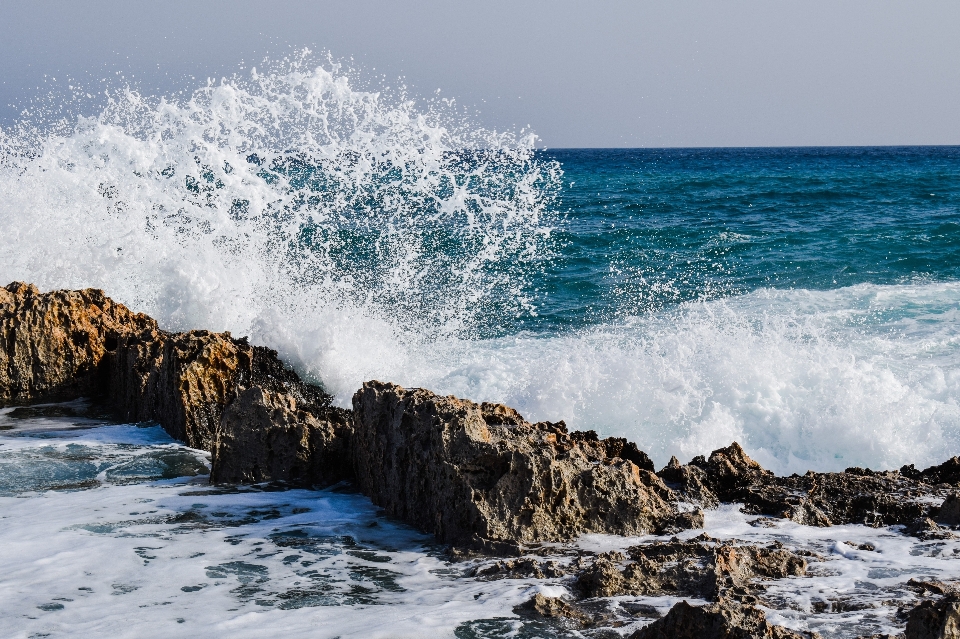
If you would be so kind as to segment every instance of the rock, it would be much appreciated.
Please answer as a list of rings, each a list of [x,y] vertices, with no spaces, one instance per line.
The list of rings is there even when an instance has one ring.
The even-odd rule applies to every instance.
[[[586,626],[592,622],[592,618],[584,612],[559,598],[545,596],[538,592],[528,601],[514,608],[516,614],[527,617],[535,617],[567,620],[577,626]]]
[[[332,408],[323,409],[318,416],[298,408],[296,399],[291,394],[273,393],[256,386],[246,390],[224,410],[217,432],[211,480],[218,483],[251,483],[279,480],[311,485],[328,485],[352,476],[349,442],[353,424],[348,411]]]
[[[331,483],[352,475],[348,412],[330,407],[330,397],[320,387],[303,382],[295,372],[285,367],[274,351],[222,333],[199,330],[177,333],[162,331],[154,320],[114,302],[98,290],[40,292],[32,285],[14,283],[0,290],[0,406],[42,401],[64,401],[86,396],[99,402],[121,421],[160,423],[169,434],[193,447],[214,453],[214,476],[217,481],[262,481],[278,479],[311,483]],[[232,411],[229,422],[221,429],[224,412],[243,392],[256,390]],[[220,430],[225,440],[218,448],[217,437]]]
[[[925,601],[909,611],[905,634],[905,639],[960,639],[960,595],[952,594],[935,601]]]
[[[757,578],[781,578],[806,575],[807,561],[779,545],[768,546],[723,544],[702,535],[690,541],[657,542],[632,547],[627,550],[630,562],[625,564],[626,557],[620,553],[606,553],[598,555],[595,561],[578,575],[574,588],[585,597],[603,597],[627,595],[640,596],[689,596],[715,600],[720,597],[750,597],[751,581]]]
[[[707,505],[713,501],[744,504],[744,511],[753,514],[787,518],[805,525],[824,526],[855,523],[876,527],[909,524],[932,514],[930,497],[936,496],[937,490],[924,482],[904,476],[899,472],[877,472],[852,467],[841,473],[809,473],[778,478],[749,457],[737,443],[729,447],[714,451],[707,460],[700,456],[684,467],[674,460],[658,474],[670,485],[691,501]]]
[[[685,601],[680,601],[664,617],[630,635],[630,639],[802,639],[803,635],[769,623],[762,611],[751,606],[743,606],[728,601],[701,607],[692,606]]]
[[[937,522],[944,525],[953,527],[960,526],[960,494],[953,492],[943,502],[936,517]]]
[[[111,300],[100,290],[58,291],[42,294],[32,285],[14,282],[0,290],[0,406],[42,402],[65,401],[83,396],[90,397],[102,394],[110,376],[103,365],[105,356],[115,349],[119,338],[128,334],[156,330],[156,322],[146,315],[135,313]]]
[[[900,474],[911,479],[933,485],[940,484],[947,484],[955,486],[960,485],[960,457],[955,456],[941,464],[929,467],[919,472],[912,464],[904,466],[900,469]]]
[[[530,424],[508,407],[438,396],[424,389],[406,390],[394,384],[367,382],[353,397],[355,422],[354,467],[360,489],[390,514],[435,534],[441,541],[502,551],[538,541],[571,540],[585,533],[644,534],[678,521],[679,512],[671,502],[674,495],[655,474],[628,459],[608,456],[611,451],[625,451],[629,457],[637,454],[617,440],[600,440],[595,433],[568,432],[563,422]]]
[[[916,537],[922,540],[943,539],[948,539],[953,537],[954,535],[948,531],[940,527],[934,520],[927,517],[919,517],[904,528],[903,532],[908,535]]]

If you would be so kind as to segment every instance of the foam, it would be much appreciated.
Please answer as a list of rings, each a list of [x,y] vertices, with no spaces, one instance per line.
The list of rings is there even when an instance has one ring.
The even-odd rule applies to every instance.
[[[97,483],[59,490],[48,488],[0,495],[0,557],[5,573],[0,583],[0,627],[6,637],[100,636],[150,638],[214,633],[255,638],[265,634],[302,637],[577,637],[554,626],[518,618],[512,609],[539,592],[547,596],[570,596],[571,580],[529,578],[482,580],[468,576],[479,561],[451,563],[431,538],[385,517],[363,496],[343,490],[265,490],[261,487],[212,488],[204,474],[116,481],[104,470]],[[896,528],[873,529],[855,525],[815,528],[780,520],[745,515],[733,504],[706,512],[705,532],[718,539],[767,545],[777,540],[788,548],[811,551],[809,577],[765,581],[770,620],[800,630],[817,630],[827,638],[897,632],[895,601],[909,607],[917,596],[903,585],[911,577],[942,580],[960,579],[960,540],[924,542],[898,533]],[[10,482],[10,457],[52,448],[84,450],[66,458],[76,466],[90,464],[119,468],[134,458],[176,452],[205,465],[205,456],[146,429],[102,424],[93,429],[36,432],[27,419],[17,429],[0,434],[0,484]],[[568,562],[579,552],[603,552],[668,538],[588,535],[552,558]],[[664,614],[679,600],[675,597],[611,597],[611,605],[640,603]],[[617,630],[626,636],[652,619],[640,617]],[[49,468],[33,466],[34,483],[49,475]],[[699,530],[679,533],[682,539],[700,534]],[[858,548],[869,542],[875,551]]]
[[[738,440],[762,464],[780,473],[940,463],[960,446],[960,371],[955,330],[960,294],[957,283],[864,285],[827,291],[766,289],[714,301],[697,301],[578,331],[502,335],[505,320],[534,314],[530,285],[548,257],[560,167],[534,154],[534,136],[484,130],[444,102],[416,102],[400,92],[361,90],[351,74],[332,64],[318,65],[306,56],[212,83],[182,97],[148,98],[126,88],[111,93],[111,101],[99,114],[52,128],[23,125],[0,134],[0,281],[27,280],[45,289],[98,286],[116,299],[158,318],[164,328],[228,330],[277,349],[304,374],[323,383],[345,407],[362,381],[376,379],[515,406],[530,419],[564,420],[571,426],[634,439],[661,465],[673,454],[684,460]]]

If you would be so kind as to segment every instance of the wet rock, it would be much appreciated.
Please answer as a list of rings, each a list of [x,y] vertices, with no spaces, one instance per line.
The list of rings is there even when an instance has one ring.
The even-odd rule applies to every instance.
[[[824,526],[855,523],[876,527],[900,524],[909,525],[918,519],[927,517],[933,512],[929,498],[937,494],[937,489],[895,471],[877,472],[868,469],[850,468],[841,473],[811,473],[778,478],[749,457],[737,443],[714,452],[708,458],[698,457],[685,467],[674,460],[658,474],[691,501],[707,504],[713,501],[744,504],[744,511],[753,514],[787,518],[805,525]]]
[[[334,408],[319,409],[314,405],[306,405],[318,414],[301,409],[293,395],[267,391],[255,386],[244,391],[224,411],[218,427],[213,456],[212,481],[219,483],[255,483],[280,480],[309,485],[329,485],[351,476],[350,452],[351,418],[347,411]]]
[[[436,534],[440,541],[484,547],[498,553],[520,544],[551,540],[571,540],[585,533],[644,534],[678,521],[679,510],[671,502],[675,495],[654,473],[639,467],[633,460],[608,456],[612,450],[635,456],[635,451],[615,440],[600,440],[595,433],[568,432],[563,423],[528,423],[514,410],[491,404],[478,404],[453,397],[441,397],[423,389],[410,389],[375,381],[366,383],[352,398],[355,418],[354,467],[360,489],[390,514]]]
[[[632,634],[629,639],[799,639],[806,636],[769,623],[762,611],[751,606],[743,606],[727,601],[707,606],[693,606],[682,600],[672,608],[667,615]]]
[[[665,467],[657,473],[660,478],[666,482],[668,486],[678,491],[684,500],[698,505],[704,508],[713,508],[719,505],[719,501],[716,495],[708,486],[707,472],[700,467],[692,464],[683,466],[674,455]]]
[[[939,510],[935,519],[939,523],[944,525],[953,527],[960,526],[960,493],[952,492],[944,501]]]
[[[149,316],[134,313],[94,289],[41,293],[32,285],[14,283],[0,290],[0,405],[74,399],[83,396],[95,399],[121,420],[132,422],[158,422],[174,437],[192,447],[216,453],[214,475],[221,481],[299,480],[324,483],[341,479],[350,474],[349,438],[339,436],[350,431],[346,413],[330,407],[330,396],[317,386],[305,383],[281,362],[276,352],[223,333],[200,330],[177,333],[163,331]],[[225,411],[245,390],[260,389],[261,405],[250,398],[232,412],[223,434],[225,441],[216,455],[218,431]],[[268,414],[278,420],[275,425],[263,419]],[[296,406],[285,413],[278,404]]]
[[[583,611],[559,598],[545,596],[538,592],[528,601],[514,608],[514,612],[520,616],[567,620],[576,626],[580,627],[588,625],[593,621],[592,617]]]
[[[929,467],[919,472],[912,464],[904,466],[900,469],[900,474],[911,479],[933,485],[942,484],[947,484],[955,486],[960,485],[960,457],[955,456],[941,464]]]
[[[689,596],[714,600],[722,596],[752,600],[754,588],[751,582],[758,578],[781,578],[806,575],[807,561],[778,544],[766,546],[723,544],[702,535],[694,540],[682,541],[658,542],[631,547],[627,551],[630,561],[621,553],[606,553],[598,555],[593,563],[578,575],[574,587],[583,597],[604,597],[625,595],[642,596]]]
[[[530,558],[499,560],[491,564],[479,566],[469,574],[474,577],[483,580],[529,578],[535,578],[539,579],[563,577],[568,573],[568,569],[555,560],[541,561]]]
[[[948,539],[954,536],[951,532],[940,527],[934,520],[927,517],[919,517],[904,528],[903,532],[908,535],[916,537],[922,540]]]
[[[156,329],[156,322],[146,315],[135,313],[111,300],[101,290],[57,291],[43,294],[33,285],[16,282],[0,289],[0,406],[33,402],[64,401],[83,396],[101,395],[109,378],[103,360],[116,347],[117,341],[123,335]]]
[[[908,612],[908,619],[905,632],[905,639],[960,639],[960,595],[952,594],[935,601],[925,601]]]
[[[907,581],[907,586],[923,595],[930,593],[941,595],[954,594],[960,594],[960,586],[956,583],[950,583],[933,580],[920,580],[912,578]]]

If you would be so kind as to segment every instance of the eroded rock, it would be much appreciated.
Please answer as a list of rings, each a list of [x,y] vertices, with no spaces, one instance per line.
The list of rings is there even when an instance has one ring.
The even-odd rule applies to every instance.
[[[637,631],[631,635],[629,639],[800,639],[806,636],[769,623],[761,610],[751,606],[744,606],[728,601],[706,606],[692,606],[684,600],[675,605],[664,617]]]
[[[626,553],[605,553],[598,555],[593,563],[578,575],[575,587],[584,597],[604,597],[625,595],[642,596],[688,596],[712,600],[724,596],[753,600],[751,581],[760,578],[780,578],[805,575],[807,567],[807,560],[776,544],[768,547],[722,543],[703,535],[692,540],[660,542],[630,547]]]
[[[595,433],[568,432],[563,423],[528,423],[513,409],[437,395],[421,388],[408,390],[392,384],[368,381],[352,398],[355,418],[354,468],[360,489],[391,515],[406,520],[446,542],[488,547],[496,553],[526,543],[550,540],[571,540],[585,533],[644,534],[676,523],[680,513],[672,502],[673,494],[654,473],[623,457],[610,456],[611,450],[636,457],[635,448],[626,447],[618,440],[600,440]]]
[[[790,519],[804,525],[825,526],[855,523],[876,527],[901,524],[910,525],[940,511],[931,504],[930,497],[940,495],[942,491],[922,481],[905,476],[896,471],[879,472],[852,467],[841,473],[816,473],[811,471],[801,476],[777,477],[749,457],[738,444],[734,445],[714,451],[709,458],[697,457],[684,467],[675,458],[658,474],[687,499],[707,506],[721,502],[743,503],[745,512]]]
[[[220,483],[253,483],[278,480],[314,485],[328,485],[352,476],[349,442],[353,424],[348,411],[334,408],[317,409],[309,405],[317,414],[301,409],[292,394],[268,392],[256,386],[246,390],[224,410],[218,429],[213,455],[212,481]]]
[[[905,639],[960,639],[960,594],[951,594],[934,601],[924,601],[909,612],[905,633]]]
[[[146,315],[135,313],[111,300],[101,290],[57,291],[43,294],[33,285],[16,282],[0,289],[0,406],[64,400],[101,395],[110,378],[104,359],[116,348],[119,338],[128,334],[156,330],[156,322]]]

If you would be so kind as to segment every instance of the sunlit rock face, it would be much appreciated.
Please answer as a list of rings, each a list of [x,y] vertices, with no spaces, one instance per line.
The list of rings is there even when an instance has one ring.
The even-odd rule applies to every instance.
[[[654,473],[630,460],[632,456],[645,466],[650,462],[635,447],[615,438],[599,440],[593,432],[568,432],[563,423],[529,423],[511,408],[493,404],[478,404],[453,397],[442,397],[423,389],[408,390],[392,384],[368,381],[353,399],[355,429],[353,450],[356,480],[362,491],[391,514],[436,534],[443,541],[489,548],[553,540],[568,540],[589,532],[629,535],[649,533],[685,521],[671,501],[673,494]]]

